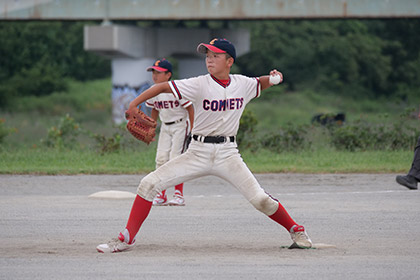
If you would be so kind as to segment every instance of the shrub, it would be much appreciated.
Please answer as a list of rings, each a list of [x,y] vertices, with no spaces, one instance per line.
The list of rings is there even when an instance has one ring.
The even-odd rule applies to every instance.
[[[384,121],[384,124],[376,125],[359,120],[351,124],[340,127],[334,127],[330,129],[332,143],[337,149],[342,150],[354,151],[365,150],[391,150],[412,149],[414,146],[418,137],[417,129],[411,126],[404,120],[406,116],[402,114],[400,122],[390,123]]]
[[[50,147],[59,148],[65,148],[74,147],[77,138],[81,131],[80,125],[68,114],[67,114],[59,120],[59,124],[48,129],[47,139],[44,141],[40,140]]]
[[[103,135],[99,134],[92,134],[92,137],[96,140],[97,144],[97,148],[98,148],[101,155],[103,155],[106,153],[116,152],[120,150],[121,146],[121,140],[122,136],[120,133],[116,132],[117,133],[114,133],[112,137],[107,137]]]
[[[5,138],[13,132],[16,131],[16,130],[12,128],[6,127],[5,123],[5,119],[0,119],[0,144],[2,144],[3,143]]]
[[[239,131],[238,129],[237,138],[237,142],[238,146],[245,148],[249,148],[253,146],[255,146],[256,136],[256,131],[257,131],[256,127],[258,123],[258,120],[253,112],[245,109],[240,120]]]
[[[331,140],[333,145],[339,150],[344,150],[355,151],[361,149],[365,149],[368,143],[372,141],[371,136],[372,136],[366,125],[359,122],[357,123],[340,127],[335,127],[330,129],[331,135]]]
[[[99,133],[94,133],[89,130],[82,128],[79,123],[76,122],[75,119],[68,114],[61,118],[60,117],[59,124],[48,129],[46,140],[41,140],[46,146],[59,149],[64,148],[74,148],[79,139],[79,136],[86,136],[94,140],[94,144],[100,154],[116,152],[125,147],[132,147],[139,142],[127,132],[124,125],[117,126],[113,128],[115,131],[113,135],[109,137]],[[129,137],[125,137],[126,134]]]
[[[311,143],[307,139],[308,125],[303,125],[297,126],[290,123],[285,126],[285,127],[280,129],[279,132],[275,133],[265,136],[261,142],[262,146],[274,152],[293,151],[301,150],[307,148]]]

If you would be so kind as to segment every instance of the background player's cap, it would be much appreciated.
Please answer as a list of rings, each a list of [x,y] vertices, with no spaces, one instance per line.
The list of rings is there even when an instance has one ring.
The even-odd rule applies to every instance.
[[[206,44],[202,43],[198,45],[197,50],[200,53],[206,53],[207,49],[215,53],[226,53],[230,55],[235,61],[236,59],[236,52],[235,48],[231,42],[225,39],[224,39],[217,38],[212,40],[209,44]]]
[[[148,67],[147,70],[148,71],[157,70],[155,71],[161,72],[165,72],[167,71],[172,73],[172,66],[170,62],[164,58],[161,59],[156,61],[153,66]]]

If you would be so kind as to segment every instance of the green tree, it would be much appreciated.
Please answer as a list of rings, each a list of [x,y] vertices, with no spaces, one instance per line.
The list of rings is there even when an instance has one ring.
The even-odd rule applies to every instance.
[[[83,23],[73,22],[0,22],[0,36],[4,39],[0,45],[0,96],[0,107],[5,106],[14,98],[27,95],[46,95],[56,91],[63,91],[67,88],[66,79],[71,78],[79,80],[86,80],[105,77],[110,75],[110,62],[83,50]]]
[[[237,63],[241,71],[245,74],[254,76],[267,74],[267,69],[280,68],[285,77],[285,84],[291,91],[309,87],[321,91],[339,92],[355,96],[369,96],[374,97],[398,95],[406,96],[420,93],[418,77],[420,73],[420,46],[417,33],[420,28],[420,19],[390,20],[353,20],[299,20],[240,22],[239,26],[249,28],[251,32],[251,52],[239,58]]]

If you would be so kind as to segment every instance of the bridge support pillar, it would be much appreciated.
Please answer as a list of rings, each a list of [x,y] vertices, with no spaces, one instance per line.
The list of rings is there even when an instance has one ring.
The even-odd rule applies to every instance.
[[[105,57],[112,60],[112,96],[113,112],[112,116],[114,123],[119,124],[125,122],[124,113],[131,101],[143,91],[150,87],[153,83],[151,76],[146,70],[156,59],[164,57],[173,57],[178,61],[177,78],[186,78],[207,73],[203,56],[196,52],[197,45],[202,42],[207,42],[216,37],[221,37],[229,40],[236,46],[237,56],[247,53],[250,48],[250,36],[248,31],[243,29],[212,29],[190,28],[144,28],[111,24],[111,25],[84,26],[84,49]],[[143,104],[141,110],[150,113]]]

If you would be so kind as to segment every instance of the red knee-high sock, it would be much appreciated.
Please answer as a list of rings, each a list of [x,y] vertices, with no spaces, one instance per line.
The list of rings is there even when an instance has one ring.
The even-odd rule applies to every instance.
[[[179,184],[175,186],[175,191],[181,192],[180,193],[182,196],[183,194],[183,183]]]
[[[126,227],[129,233],[130,236],[130,240],[126,243],[132,243],[142,224],[147,217],[149,213],[152,206],[152,202],[148,201],[137,195],[134,201],[130,214]]]
[[[289,231],[294,225],[298,225],[297,224],[290,216],[284,207],[279,203],[279,205],[278,210],[272,215],[268,217],[270,218],[284,227]]]
[[[166,190],[162,190],[164,191],[161,191],[162,197],[164,197],[166,193]]]

